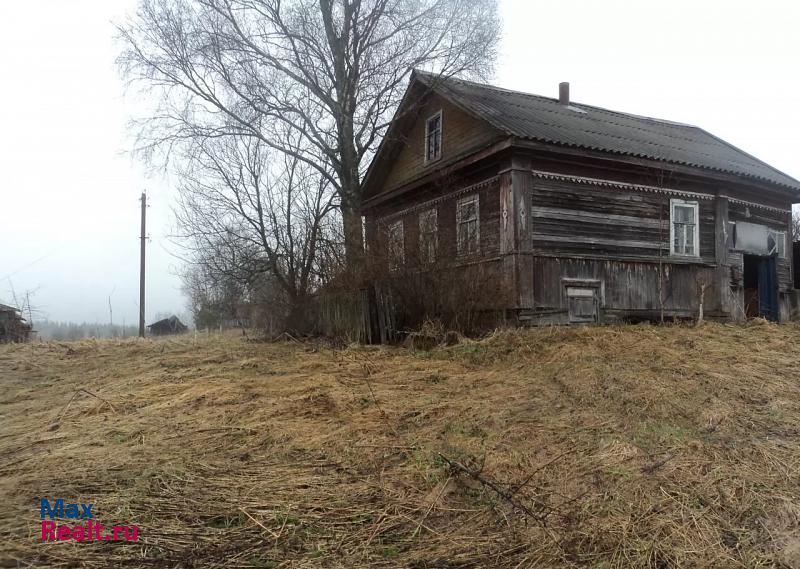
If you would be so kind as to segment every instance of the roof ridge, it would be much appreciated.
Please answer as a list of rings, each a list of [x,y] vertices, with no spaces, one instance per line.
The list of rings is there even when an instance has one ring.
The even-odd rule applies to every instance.
[[[582,103],[570,100],[569,104],[611,114],[626,116],[681,127],[699,129],[703,130],[699,126],[687,123],[632,113],[614,110],[604,107]],[[505,88],[494,85],[472,81],[456,77],[438,77],[441,81],[446,82],[450,81],[463,83],[480,88],[531,98],[547,100],[559,104],[559,99],[533,93]],[[428,72],[422,72],[434,79],[435,76]]]
[[[665,135],[670,138],[688,141],[692,140],[685,134],[676,134]],[[627,127],[632,128],[638,131],[645,132],[652,132],[646,128],[637,126],[633,127]],[[551,110],[549,109],[542,109],[542,113],[548,113],[553,114],[559,111],[556,109]],[[608,124],[612,124],[616,126],[622,126],[622,123],[609,120],[605,122]],[[646,117],[641,117],[638,115],[628,114],[624,116],[640,118],[648,118]],[[511,103],[514,107],[523,108],[521,105],[515,103]],[[582,107],[595,108],[588,105],[581,105]],[[692,128],[703,130],[699,127],[692,126]],[[625,114],[623,113],[612,113],[615,114]],[[544,124],[548,124],[543,121],[541,122]]]

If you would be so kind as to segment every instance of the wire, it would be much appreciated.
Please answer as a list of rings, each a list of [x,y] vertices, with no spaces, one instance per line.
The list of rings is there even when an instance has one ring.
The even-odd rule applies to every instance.
[[[50,255],[47,254],[31,262],[0,278],[0,281],[8,279],[13,276],[32,266],[48,257]]]

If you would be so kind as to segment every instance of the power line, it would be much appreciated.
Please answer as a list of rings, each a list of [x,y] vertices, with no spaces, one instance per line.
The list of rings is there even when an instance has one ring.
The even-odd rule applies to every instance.
[[[48,253],[29,263],[23,266],[0,278],[0,280],[4,280],[8,279],[13,276],[32,266],[48,257],[51,253]]]

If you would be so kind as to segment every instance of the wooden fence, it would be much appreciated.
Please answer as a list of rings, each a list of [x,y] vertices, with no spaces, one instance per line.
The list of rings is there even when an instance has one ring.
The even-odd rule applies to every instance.
[[[323,292],[316,297],[313,308],[315,324],[318,331],[325,336],[342,338],[367,344],[390,343],[397,341],[399,337],[396,320],[396,313],[391,290],[387,285],[376,284],[353,292]]]

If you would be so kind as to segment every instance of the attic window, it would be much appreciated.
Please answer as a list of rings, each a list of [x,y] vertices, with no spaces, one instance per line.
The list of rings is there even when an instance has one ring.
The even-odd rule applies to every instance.
[[[441,158],[442,142],[442,112],[440,111],[426,120],[425,142],[425,162],[427,163],[435,161]]]

